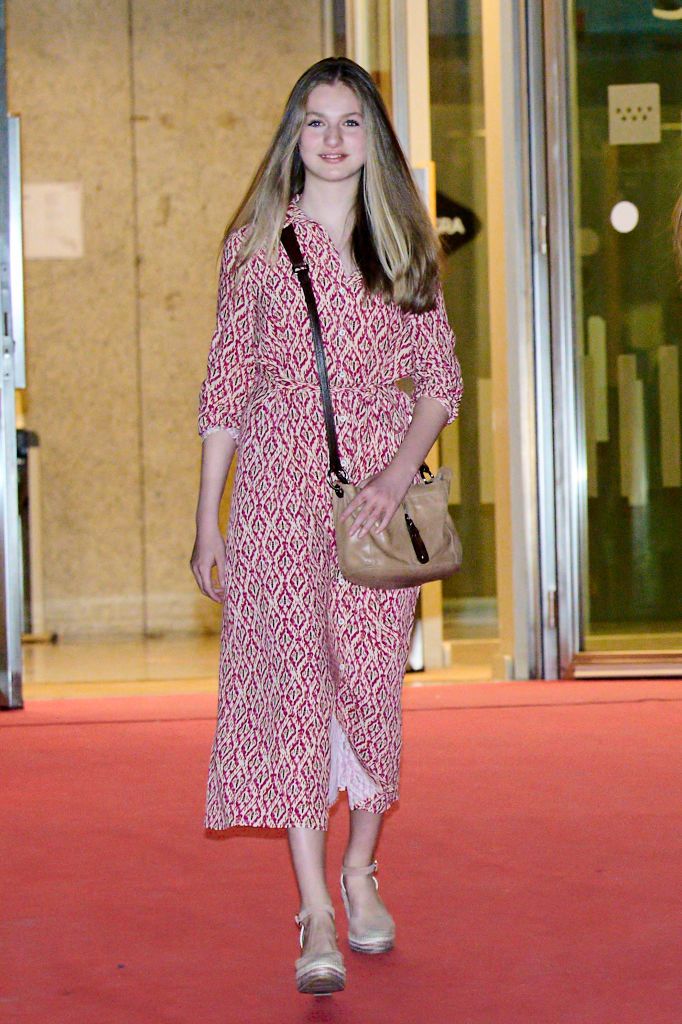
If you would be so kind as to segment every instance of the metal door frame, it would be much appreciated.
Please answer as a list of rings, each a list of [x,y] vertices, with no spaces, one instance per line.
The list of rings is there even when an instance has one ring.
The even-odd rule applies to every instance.
[[[16,425],[15,408],[15,345],[12,321],[12,285],[10,263],[18,256],[10,250],[10,158],[6,79],[6,4],[0,0],[0,306],[2,345],[2,369],[0,387],[0,561],[2,568],[0,630],[0,656],[2,660],[0,675],[0,708],[22,708],[22,655],[21,644],[23,584],[20,569]]]
[[[544,52],[545,183],[548,225],[547,238],[549,261],[546,280],[551,348],[550,365],[552,380],[550,394],[552,408],[548,410],[547,433],[553,437],[556,586],[555,612],[558,622],[557,672],[562,678],[571,675],[574,660],[582,642],[581,558],[584,546],[581,541],[585,535],[586,477],[583,410],[578,376],[575,307],[575,275],[572,200],[574,186],[571,105],[574,88],[569,50],[568,15],[572,7],[571,0],[545,0],[535,15],[543,20],[541,40]]]

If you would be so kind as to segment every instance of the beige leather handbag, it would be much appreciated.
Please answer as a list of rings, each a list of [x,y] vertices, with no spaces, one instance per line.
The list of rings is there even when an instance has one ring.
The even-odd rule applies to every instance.
[[[362,537],[351,537],[352,517],[340,523],[340,515],[358,491],[354,485],[340,482],[335,488],[334,507],[335,533],[339,566],[345,578],[368,587],[397,588],[413,586],[452,575],[461,566],[462,550],[460,539],[448,511],[448,498],[451,476],[450,468],[442,467],[432,479],[412,485],[385,530],[380,533],[369,532]]]
[[[341,523],[341,514],[357,493],[357,487],[347,479],[340,461],[337,438],[318,313],[308,271],[292,226],[288,224],[282,231],[281,238],[303,290],[312,328],[317,369],[322,396],[329,455],[328,481],[333,489],[335,534],[338,562],[342,574],[349,581],[369,588],[390,589],[417,586],[429,581],[448,577],[461,567],[463,548],[448,509],[451,470],[443,466],[434,477],[425,462],[420,468],[420,482],[411,485],[385,530],[378,534],[371,531],[361,537],[351,537],[352,517]]]

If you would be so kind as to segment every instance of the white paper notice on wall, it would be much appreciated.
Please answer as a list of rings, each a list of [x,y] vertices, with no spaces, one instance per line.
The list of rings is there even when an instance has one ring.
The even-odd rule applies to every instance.
[[[610,145],[661,143],[660,88],[658,83],[635,83],[637,84],[608,85],[609,141]]]
[[[24,254],[26,259],[80,259],[84,253],[82,202],[82,182],[50,182],[46,183],[26,183],[23,187],[23,214]]]

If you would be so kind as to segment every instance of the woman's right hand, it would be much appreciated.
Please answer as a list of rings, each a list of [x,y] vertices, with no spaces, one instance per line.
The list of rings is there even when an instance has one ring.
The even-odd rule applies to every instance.
[[[224,596],[225,574],[225,541],[217,524],[213,527],[198,527],[194,546],[190,560],[190,565],[198,586],[202,593],[218,603],[222,603]],[[213,565],[217,567],[218,585],[214,585],[212,575]]]

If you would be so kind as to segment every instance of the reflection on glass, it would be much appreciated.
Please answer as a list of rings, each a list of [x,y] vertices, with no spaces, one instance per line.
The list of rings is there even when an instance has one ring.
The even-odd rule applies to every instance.
[[[333,42],[334,46],[333,53],[334,56],[347,56],[347,47],[346,43],[347,39],[346,4],[345,0],[333,0],[332,6],[333,28]]]
[[[664,17],[649,3],[615,5],[607,0],[581,0],[575,22],[574,49],[577,89],[576,187],[574,196],[577,282],[587,462],[587,578],[583,580],[584,644],[588,650],[682,647],[682,559],[680,537],[682,518],[679,352],[682,329],[682,302],[675,278],[670,239],[670,218],[680,184],[682,84],[682,20]]]
[[[370,69],[370,73],[381,93],[388,110],[392,109],[391,44],[391,7],[390,0],[368,0],[357,7],[356,18],[362,13],[363,23],[359,28],[368,46],[367,58],[361,61],[366,68]]]
[[[388,111],[392,109],[391,43],[391,0],[366,0],[349,6],[342,0],[333,0],[333,15],[334,55],[341,56],[352,54],[354,59],[369,72],[380,92]]]
[[[438,229],[449,253],[443,279],[449,318],[457,337],[457,349],[466,386],[461,418],[442,432],[441,439],[441,461],[454,469],[450,508],[463,540],[465,559],[461,572],[444,583],[444,638],[451,641],[479,643],[481,661],[489,660],[498,635],[496,592],[494,493],[492,445],[491,372],[488,305],[487,248],[484,220],[486,201],[485,145],[480,0],[429,3],[429,45],[432,151],[436,167]]]
[[[620,201],[612,208],[610,216],[610,221],[614,229],[622,233],[628,233],[636,227],[639,220],[639,212],[636,206],[632,203],[628,201]]]

